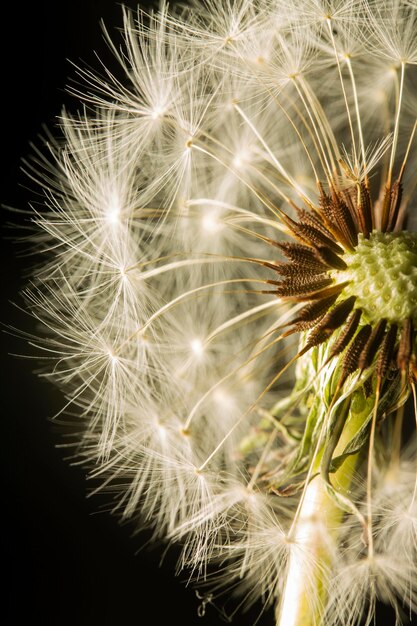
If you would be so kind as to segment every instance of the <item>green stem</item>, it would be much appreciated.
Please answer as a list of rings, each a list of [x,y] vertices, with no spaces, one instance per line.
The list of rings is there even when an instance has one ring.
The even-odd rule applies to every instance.
[[[319,626],[321,612],[327,600],[326,570],[331,564],[332,556],[331,543],[336,541],[344,513],[327,493],[325,483],[319,474],[309,484],[297,524],[294,539],[297,546],[291,553],[283,596],[277,611],[277,626]],[[348,492],[357,463],[357,455],[347,458],[334,475],[332,481],[335,488],[343,494]]]

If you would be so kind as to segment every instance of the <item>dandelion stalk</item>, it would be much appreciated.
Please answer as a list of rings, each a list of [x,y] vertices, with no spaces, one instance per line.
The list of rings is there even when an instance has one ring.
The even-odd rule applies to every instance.
[[[301,554],[295,552],[291,555],[282,598],[277,606],[277,626],[314,626],[320,623],[320,618],[327,600],[328,577],[332,559],[332,550],[328,542],[336,542],[339,528],[343,515],[343,510],[329,497],[324,481],[319,475],[311,481],[307,488],[304,502],[300,511],[294,534],[294,539]],[[335,489],[347,496],[357,462],[357,457],[351,457],[335,472],[334,480]],[[311,570],[305,566],[305,558],[302,551],[307,551],[309,555],[314,556],[315,565]]]

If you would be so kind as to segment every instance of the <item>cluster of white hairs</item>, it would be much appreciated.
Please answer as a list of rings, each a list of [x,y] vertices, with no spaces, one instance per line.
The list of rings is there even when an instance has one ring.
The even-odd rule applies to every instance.
[[[415,497],[415,455],[409,445],[387,472],[383,448],[374,453],[372,478],[366,485],[366,466],[358,465],[349,488],[353,513],[340,512],[337,535],[324,526],[318,530],[327,555],[323,559],[304,534],[315,520],[299,507],[300,494],[285,474],[299,448],[313,389],[325,406],[333,364],[318,370],[308,352],[295,367],[289,366],[297,350],[297,335],[279,333],[303,305],[273,292],[274,266],[283,255],[276,243],[288,241],[288,216],[296,216],[295,205],[314,206],[318,201],[318,181],[336,181],[342,189],[353,174],[377,192],[407,160],[401,173],[404,196],[411,205],[408,231],[415,217],[417,154],[413,141],[417,111],[417,3],[411,0],[202,0],[180,10],[162,5],[157,13],[123,11],[123,45],[119,47],[105,34],[121,69],[117,76],[104,69],[98,74],[80,69],[81,82],[71,90],[85,102],[79,115],[62,114],[62,138],[36,153],[26,169],[45,190],[41,208],[34,208],[35,242],[46,258],[25,295],[30,310],[46,331],[35,342],[45,350],[46,376],[60,386],[68,399],[62,411],[78,415],[80,427],[78,451],[101,486],[117,490],[117,510],[125,517],[135,516],[155,529],[155,534],[183,544],[180,568],[187,568],[193,578],[233,594],[239,590],[248,601],[280,602],[289,572],[307,585],[326,587],[325,600],[311,592],[310,624],[352,625],[371,621],[377,597],[394,605],[399,623],[403,606],[416,609],[417,501]],[[364,543],[359,510],[372,506],[372,554]],[[291,612],[298,600],[286,593],[286,626],[297,624]],[[305,522],[302,532],[294,532],[294,517]],[[321,363],[328,344],[316,349]]]

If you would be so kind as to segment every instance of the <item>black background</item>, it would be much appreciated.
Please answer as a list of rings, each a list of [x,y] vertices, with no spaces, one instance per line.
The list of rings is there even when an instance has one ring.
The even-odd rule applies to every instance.
[[[107,500],[101,496],[86,498],[89,488],[82,470],[65,462],[65,451],[56,447],[63,440],[50,418],[63,406],[60,393],[34,375],[37,363],[11,354],[30,354],[30,349],[14,336],[3,332],[2,408],[2,512],[3,570],[7,582],[1,614],[6,625],[39,623],[43,626],[105,626],[115,624],[168,624],[174,621],[185,626],[216,626],[224,623],[218,610],[209,604],[204,618],[197,617],[199,602],[193,589],[174,576],[174,551],[159,568],[163,547],[146,548],[147,533],[132,536],[135,527],[121,524],[104,510]],[[1,165],[0,203],[17,208],[27,208],[34,195],[24,187],[28,181],[20,169],[20,159],[30,153],[29,141],[36,142],[43,123],[53,128],[64,102],[74,112],[78,105],[65,91],[65,86],[76,73],[68,60],[100,68],[94,50],[108,65],[113,63],[102,37],[99,21],[102,17],[111,33],[121,24],[121,7],[112,0],[74,0],[69,3],[46,1],[12,5],[1,9]],[[3,230],[1,271],[2,323],[26,330],[33,328],[32,321],[9,301],[20,303],[18,292],[26,284],[33,259],[21,255],[25,248],[17,240],[23,236],[15,225],[24,224],[26,216],[11,213],[2,208]],[[237,616],[233,623],[243,626],[253,625],[259,612],[257,607],[248,614]],[[378,626],[395,624],[392,612],[384,606],[378,613]],[[261,619],[262,626],[272,626],[273,620],[271,612]]]

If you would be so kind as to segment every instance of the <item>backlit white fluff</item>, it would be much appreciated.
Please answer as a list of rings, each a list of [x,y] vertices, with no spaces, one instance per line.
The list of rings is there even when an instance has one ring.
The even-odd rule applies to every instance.
[[[276,244],[288,239],[289,226],[281,211],[296,219],[298,205],[315,206],[319,182],[336,177],[343,187],[369,177],[376,190],[387,173],[407,160],[404,188],[415,209],[417,152],[412,137],[416,117],[417,9],[415,2],[367,0],[273,0],[204,0],[180,11],[164,5],[155,13],[123,11],[122,48],[106,29],[106,38],[120,66],[117,74],[80,69],[75,93],[87,104],[78,116],[62,114],[62,140],[36,152],[26,170],[42,187],[43,204],[33,215],[35,244],[46,256],[26,294],[27,305],[44,330],[42,339],[30,338],[45,352],[45,375],[63,388],[66,400],[62,410],[80,414],[78,452],[90,465],[97,485],[120,490],[116,509],[125,518],[140,516],[159,535],[183,543],[179,567],[189,568],[192,577],[222,593],[235,587],[251,602],[263,597],[265,606],[281,601],[288,572],[304,584],[311,614],[327,626],[370,624],[377,598],[415,610],[416,551],[415,459],[389,468],[399,472],[390,491],[380,450],[371,451],[374,470],[364,490],[366,472],[360,464],[339,517],[329,525],[299,507],[300,482],[317,474],[313,461],[307,475],[298,456],[300,429],[317,397],[322,398],[319,442],[327,437],[329,392],[338,371],[334,362],[322,370],[328,347],[318,349],[314,359],[291,366],[298,342],[294,335],[277,338],[300,307],[273,295],[274,265],[284,259]],[[346,395],[362,406],[369,400],[356,391],[366,375],[348,380]],[[363,540],[361,520],[373,537],[372,550]],[[328,590],[320,600],[314,595],[318,582]],[[305,506],[312,492],[301,495]]]

